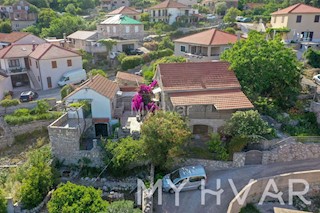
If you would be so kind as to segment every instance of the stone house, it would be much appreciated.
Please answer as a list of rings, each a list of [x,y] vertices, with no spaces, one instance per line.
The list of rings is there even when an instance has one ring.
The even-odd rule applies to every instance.
[[[107,17],[111,17],[115,15],[124,15],[136,20],[140,20],[140,18],[141,12],[138,11],[133,8],[125,6],[121,6],[123,7],[120,7],[112,11],[107,14]]]
[[[174,40],[175,48],[173,53],[177,56],[181,56],[185,57],[190,61],[206,61],[219,60],[221,55],[223,51],[231,47],[231,45],[237,42],[239,38],[239,36],[228,33],[215,29],[211,29],[191,35]]]
[[[287,28],[290,30],[283,39],[287,42],[295,41],[303,43],[305,42],[310,43],[320,43],[320,8],[314,7],[300,3],[296,4],[275,12],[271,14],[271,20],[270,25],[271,23],[272,28]]]
[[[150,18],[150,22],[156,22],[161,21],[167,23],[171,25],[172,24],[180,19],[183,19],[186,23],[197,22],[199,19],[198,13],[199,14],[198,10],[176,1],[171,0],[167,0],[158,4],[147,9],[148,14],[149,12]]]
[[[39,45],[33,44],[34,45],[28,44],[25,45],[21,44],[17,44],[11,45],[0,50],[0,70],[4,73],[9,76],[13,86],[29,86],[35,90],[45,90],[58,87],[58,82],[65,72],[73,70],[82,69],[82,57],[77,53],[49,43],[44,43]]]
[[[34,35],[30,33],[24,32],[12,32],[10,33],[0,33],[0,49],[13,44],[42,44],[47,42],[45,40]]]
[[[160,93],[158,97],[159,104],[162,109],[176,111],[182,115],[189,118],[189,124],[193,134],[206,135],[212,132],[216,132],[235,111],[242,110],[252,109],[253,105],[243,92],[241,91],[241,87],[233,71],[229,71],[229,63],[217,61],[219,62],[199,62],[159,64],[154,78],[158,81]]]
[[[100,0],[100,4],[101,8],[108,11],[114,9],[124,6],[129,7],[130,5],[130,1],[128,0]]]
[[[144,26],[142,22],[120,14],[119,14],[111,17],[110,17],[99,24],[98,24],[97,28],[98,32],[102,34],[102,37],[107,38],[111,38],[130,39],[137,39],[142,40],[144,36]]]
[[[18,2],[12,5],[12,12],[9,13],[9,17],[11,21],[12,30],[15,31],[19,31],[36,23],[37,19],[37,15],[31,8],[31,4],[24,0],[19,0]]]
[[[82,84],[75,90],[63,99],[68,104],[74,102],[78,102],[82,100],[87,100],[90,104],[90,112],[92,119],[92,124],[94,127],[95,134],[98,138],[99,135],[105,136],[109,136],[111,133],[111,126],[117,123],[119,121],[115,118],[118,112],[121,114],[124,108],[118,107],[117,102],[119,91],[119,86],[115,83],[104,77],[100,75],[96,75]]]

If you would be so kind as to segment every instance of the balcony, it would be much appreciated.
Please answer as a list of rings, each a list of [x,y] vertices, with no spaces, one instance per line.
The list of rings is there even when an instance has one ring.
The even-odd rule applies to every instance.
[[[28,69],[20,67],[9,67],[8,71],[6,72],[9,74],[18,74],[27,73]]]

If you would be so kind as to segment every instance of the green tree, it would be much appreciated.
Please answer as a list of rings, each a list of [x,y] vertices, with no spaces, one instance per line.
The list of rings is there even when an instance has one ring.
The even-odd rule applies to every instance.
[[[51,160],[51,155],[49,147],[42,148],[44,149],[33,151],[29,156],[29,160],[26,166],[27,170],[25,172],[23,176],[21,188],[21,193],[20,197],[24,207],[30,209],[38,205],[43,199],[52,187],[54,182],[54,177],[52,169],[49,164],[50,158]]]
[[[240,111],[233,113],[231,118],[228,120],[224,126],[224,133],[231,136],[250,136],[255,135],[264,136],[269,134],[272,133],[272,128],[269,127],[267,122],[263,121],[258,111],[252,110],[248,110],[250,111]]]
[[[304,53],[304,57],[308,60],[308,64],[315,68],[320,68],[320,52],[319,50],[315,50],[311,48],[310,48]]]
[[[150,21],[150,17],[149,13],[145,12],[141,14],[140,17],[140,21],[145,22],[149,22]]]
[[[141,210],[139,209],[135,209],[134,207],[134,203],[131,201],[125,200],[121,200],[123,201],[117,201],[113,202],[109,205],[107,209],[107,213],[141,213]]]
[[[210,13],[210,9],[208,7],[200,5],[201,4],[196,4],[192,6],[194,9],[198,9],[199,13],[204,14],[209,14]]]
[[[0,213],[6,213],[7,211],[7,202],[5,198],[4,193],[1,188],[0,191]]]
[[[101,197],[102,192],[92,187],[87,187],[74,184],[69,182],[60,186],[53,192],[51,200],[48,203],[48,207],[49,213],[59,213],[61,212],[65,213],[82,212],[90,212],[92,213],[107,212],[108,202],[103,200]]]
[[[49,8],[49,5],[50,1],[48,0],[28,0],[29,3],[37,7],[38,8]]]
[[[210,140],[207,142],[208,148],[209,151],[214,153],[217,160],[228,160],[229,155],[228,154],[226,148],[224,147],[220,138],[220,135],[217,133],[212,133],[210,136]]]
[[[38,15],[38,18],[37,25],[40,29],[41,30],[43,28],[49,28],[50,26],[50,24],[53,20],[58,18],[58,17],[57,13],[53,10],[49,8],[44,8],[42,9],[41,9]]]
[[[236,34],[236,30],[234,28],[230,27],[227,28],[222,31],[224,31],[231,34]]]
[[[48,111],[50,108],[50,107],[49,103],[45,100],[38,100],[37,102],[37,106],[33,109],[36,114],[42,114],[48,112]]]
[[[90,70],[87,74],[88,78],[91,77],[92,77],[99,74],[100,75],[104,77],[108,77],[107,76],[106,72],[100,69],[94,69]]]
[[[64,14],[58,18],[54,19],[50,22],[50,27],[46,28],[43,28],[41,33],[41,37],[54,37],[61,38],[63,37],[63,33],[65,33],[68,35],[76,31],[83,29],[85,29],[85,23],[84,19],[78,16],[73,16],[70,14]]]
[[[154,114],[149,114],[146,118],[141,128],[141,133],[143,144],[144,153],[146,154],[146,158],[150,160],[151,164],[162,167],[170,166],[170,163],[172,163],[174,157],[176,157],[182,152],[182,148],[189,139],[191,135],[190,129],[184,119],[180,115],[175,112],[158,111]]]
[[[41,28],[40,30],[39,26],[35,25],[32,25],[27,27],[21,30],[24,32],[28,32],[33,34],[34,35],[39,36],[41,32]]]
[[[72,14],[72,15],[76,15],[77,13],[77,9],[74,4],[71,4],[71,3],[67,5],[65,9],[66,12]]]
[[[158,45],[158,50],[160,50],[169,49],[174,50],[174,44],[170,38],[171,37],[168,36],[164,37]]]
[[[227,9],[227,7],[226,2],[222,1],[224,2],[217,2],[215,5],[215,10],[218,15],[224,15]]]
[[[107,51],[106,53],[107,55],[107,61],[109,61],[109,56],[111,49],[112,51],[113,46],[117,44],[117,42],[115,40],[111,39],[101,39],[103,40],[99,40],[98,42],[105,46]]]
[[[269,98],[273,100],[278,107],[285,108],[289,107],[296,102],[295,101],[300,91],[300,80],[301,64],[297,59],[295,53],[290,48],[286,48],[280,39],[268,40],[265,39],[265,35],[251,31],[249,35],[248,39],[239,41],[230,49],[223,52],[221,59],[229,62],[231,66],[230,67],[235,73],[244,91],[254,103],[260,96]]]
[[[63,86],[60,92],[61,96],[62,99],[69,95],[70,93],[74,91],[74,87],[73,86],[68,84],[69,85],[65,85],[64,88]]]
[[[223,21],[226,23],[231,23],[229,22],[234,23],[236,21],[236,17],[241,14],[241,11],[236,8],[232,7],[228,9],[226,14],[223,18]]]
[[[12,29],[11,24],[9,20],[1,20],[0,18],[0,32],[3,33],[8,33],[12,32]]]

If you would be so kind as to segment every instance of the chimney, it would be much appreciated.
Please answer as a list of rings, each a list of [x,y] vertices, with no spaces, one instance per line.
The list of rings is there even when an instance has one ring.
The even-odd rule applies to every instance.
[[[33,45],[32,50],[33,52],[36,48],[36,44],[35,41],[32,41],[32,45]]]

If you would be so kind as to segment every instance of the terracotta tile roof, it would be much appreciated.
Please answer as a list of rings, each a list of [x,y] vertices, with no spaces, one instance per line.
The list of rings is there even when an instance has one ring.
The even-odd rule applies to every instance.
[[[64,48],[53,44],[51,43],[45,43],[37,46],[35,50],[29,56],[36,59],[55,59],[60,58],[73,57],[80,56],[79,54],[75,52]]]
[[[229,89],[240,88],[240,84],[235,75],[234,72],[229,70],[229,63],[227,62],[217,61],[219,62],[201,62],[179,63],[160,64],[158,67],[158,71],[160,75],[162,83],[162,90],[171,91],[193,91],[198,90],[198,91],[210,89]]]
[[[132,8],[125,6],[121,6],[123,7],[120,7],[108,13],[108,15],[115,15],[119,14],[128,15],[138,15],[141,13]]]
[[[300,3],[293,5],[288,7],[281,10],[279,10],[271,14],[272,15],[277,15],[290,14],[288,13],[295,14],[314,13],[320,13],[320,8],[314,7]]]
[[[0,58],[20,58],[29,56],[32,51],[33,47],[33,45],[10,45],[0,50]]]
[[[65,99],[66,99],[74,94],[80,90],[84,89],[89,88],[106,97],[110,99],[113,99],[119,89],[118,85],[112,81],[100,75],[96,75],[91,79],[89,79],[82,84],[80,84],[82,85],[74,90],[74,91],[64,98]]]
[[[232,43],[236,43],[238,39],[237,35],[235,35],[214,29],[210,29],[205,31],[188,36],[178,39],[174,40],[174,42],[189,43],[193,44],[208,45],[224,45]]]
[[[118,79],[134,82],[138,82],[140,84],[144,83],[144,78],[141,76],[139,76],[137,75],[124,72],[122,72],[118,71],[116,77],[116,79]]]
[[[0,42],[13,43],[17,41],[30,34],[31,33],[23,32],[13,32],[9,33],[0,33]]]
[[[218,110],[244,109],[250,109],[254,107],[250,101],[243,92],[239,89],[229,89],[227,90],[215,90],[207,91],[193,92],[189,92],[175,93],[169,94],[173,106],[208,105],[213,105]]]
[[[156,5],[149,8],[147,9],[157,9],[172,8],[187,8],[188,6],[178,2],[171,0],[167,0],[162,2],[161,3]]]

